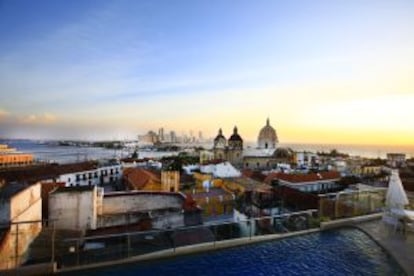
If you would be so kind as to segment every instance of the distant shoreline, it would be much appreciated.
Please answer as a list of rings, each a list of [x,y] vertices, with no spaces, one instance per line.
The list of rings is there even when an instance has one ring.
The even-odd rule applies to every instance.
[[[123,148],[120,143],[126,142],[117,140],[111,141],[54,140],[11,139],[0,139],[0,143],[6,143],[20,151],[32,153],[37,156],[48,152],[52,157],[54,153],[58,156],[78,155],[91,157],[96,155],[98,158],[102,156],[110,156],[117,152],[122,152],[123,155],[134,150],[130,148]],[[387,153],[405,153],[408,158],[414,158],[414,145],[410,146],[406,145],[379,145],[335,144],[279,143],[278,147],[289,147],[296,151],[327,152],[335,149],[342,153],[346,153],[352,156],[358,156],[370,158],[380,158],[385,159]],[[213,145],[212,141],[211,142],[198,143],[179,145],[187,148],[196,147],[202,147],[205,149],[211,149]],[[246,142],[243,148],[256,148],[256,142]],[[148,150],[143,149],[138,152],[148,152]]]

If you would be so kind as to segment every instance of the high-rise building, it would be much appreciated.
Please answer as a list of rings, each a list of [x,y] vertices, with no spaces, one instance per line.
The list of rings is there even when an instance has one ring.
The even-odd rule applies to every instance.
[[[158,136],[160,141],[163,142],[165,140],[164,133],[164,129],[162,128],[160,128],[158,132]]]
[[[176,131],[170,131],[170,137],[171,143],[176,143],[177,142],[177,138],[175,132]]]

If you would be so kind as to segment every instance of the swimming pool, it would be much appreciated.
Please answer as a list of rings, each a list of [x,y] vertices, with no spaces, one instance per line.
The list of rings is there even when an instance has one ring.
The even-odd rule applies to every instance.
[[[405,275],[398,265],[386,252],[364,233],[355,229],[340,229],[340,230],[320,232],[279,240],[193,255],[181,256],[173,258],[150,262],[127,264],[87,271],[87,275]]]

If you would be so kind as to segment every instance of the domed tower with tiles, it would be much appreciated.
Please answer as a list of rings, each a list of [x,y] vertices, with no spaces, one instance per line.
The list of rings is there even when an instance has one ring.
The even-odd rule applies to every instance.
[[[243,140],[239,134],[238,135],[238,130],[236,125],[233,130],[233,134],[231,136],[228,141],[228,158],[229,162],[236,166],[241,166],[243,163]]]
[[[274,149],[277,147],[278,139],[275,129],[270,125],[270,121],[267,117],[266,124],[261,130],[260,130],[258,138],[258,148],[261,149]]]
[[[222,129],[219,129],[218,134],[214,140],[214,144],[213,148],[214,158],[229,161],[232,165],[237,166],[242,166],[243,162],[243,140],[239,134],[236,125],[233,130],[233,134],[230,137],[228,141],[223,134]]]
[[[217,135],[214,140],[213,152],[214,154],[214,159],[220,159],[227,160],[226,156],[227,146],[227,141],[223,134],[222,129],[220,128]]]

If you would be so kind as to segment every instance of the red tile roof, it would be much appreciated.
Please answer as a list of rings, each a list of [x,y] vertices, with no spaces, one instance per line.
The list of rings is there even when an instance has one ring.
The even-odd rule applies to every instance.
[[[242,172],[242,176],[245,177],[247,177],[260,182],[264,182],[267,176],[263,174],[259,171],[255,171],[250,169],[244,169]]]
[[[129,186],[139,190],[139,189],[143,189],[150,181],[154,182],[159,183],[161,182],[160,175],[148,170],[140,168],[126,168],[123,173],[123,179],[126,181]]]
[[[276,179],[282,180],[288,182],[297,184],[305,182],[312,182],[324,180],[335,180],[340,179],[340,173],[336,171],[330,171],[326,172],[313,173],[305,174],[296,174],[276,173],[270,174],[266,177],[265,182],[269,184],[271,183],[271,180]]]
[[[279,174],[282,174],[280,173],[269,173],[264,180],[265,183],[270,185],[272,180],[277,179],[278,179]]]
[[[5,170],[0,170],[0,179],[3,179],[7,182],[16,181],[33,183],[38,181],[56,178],[60,175],[96,169],[98,164],[92,161],[90,162],[85,162],[69,164],[53,164],[37,165],[20,167],[12,168]]]

